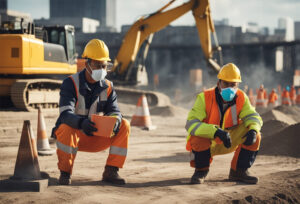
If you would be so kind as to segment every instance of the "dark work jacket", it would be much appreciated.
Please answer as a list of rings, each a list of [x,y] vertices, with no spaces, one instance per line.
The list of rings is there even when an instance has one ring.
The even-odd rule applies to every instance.
[[[56,123],[52,131],[52,137],[55,137],[54,132],[62,123],[66,124],[73,128],[80,129],[80,124],[82,120],[89,116],[83,116],[75,114],[75,107],[77,100],[76,92],[73,81],[69,76],[63,82],[60,89],[60,93],[59,108],[64,111],[61,111]],[[104,80],[99,81],[94,84],[89,84],[85,77],[85,69],[79,73],[79,90],[80,94],[84,96],[86,108],[89,109],[93,103],[98,97],[102,91],[105,91],[108,86]],[[112,90],[111,94],[107,97],[107,101],[98,101],[97,108],[97,112],[103,112],[104,115],[118,115],[118,120],[121,120],[122,116],[117,103],[117,96],[112,84]]]

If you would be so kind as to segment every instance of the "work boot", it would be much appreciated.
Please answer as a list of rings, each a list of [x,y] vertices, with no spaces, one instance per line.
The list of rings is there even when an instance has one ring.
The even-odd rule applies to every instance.
[[[208,174],[209,170],[199,170],[195,169],[195,171],[192,177],[191,178],[191,184],[200,184],[204,183],[204,181],[206,177]]]
[[[103,172],[103,176],[102,180],[106,182],[108,182],[114,184],[123,185],[125,184],[125,180],[124,179],[120,177],[118,173],[119,169],[118,167],[110,166],[106,165],[105,167],[105,171]]]
[[[237,169],[236,171],[232,169],[230,169],[229,180],[234,181],[238,181],[243,182],[249,184],[256,184],[258,182],[258,178],[250,175],[250,174],[247,169]]]
[[[61,173],[59,179],[59,184],[62,185],[69,185],[71,184],[71,180],[70,175],[71,177],[70,173],[62,171],[59,172]]]

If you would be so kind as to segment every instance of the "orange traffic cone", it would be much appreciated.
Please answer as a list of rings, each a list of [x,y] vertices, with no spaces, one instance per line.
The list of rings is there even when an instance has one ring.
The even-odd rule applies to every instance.
[[[37,146],[38,154],[42,156],[44,156],[51,155],[55,153],[55,149],[51,149],[50,144],[49,146],[49,141],[46,132],[46,127],[44,117],[41,111],[41,109],[39,106],[38,111],[38,117],[37,134]]]
[[[281,95],[281,101],[282,105],[284,105],[291,106],[291,102],[289,92],[284,88]]]
[[[255,106],[255,98],[253,94],[253,89],[251,88],[250,87],[248,96],[250,101],[250,102],[252,106]]]
[[[152,125],[152,120],[151,122],[150,114],[147,101],[146,96],[143,94],[138,100],[136,111],[135,113],[132,117],[131,124],[131,126],[135,126],[144,127],[144,129],[149,130],[155,129],[156,127]]]
[[[256,107],[260,107],[264,108],[266,107],[265,96],[265,90],[262,88],[260,88],[257,93],[256,102]]]
[[[14,171],[14,175],[8,179],[0,181],[0,190],[2,193],[4,189],[5,192],[16,191],[35,191],[40,192],[45,190],[48,186],[48,181],[49,175],[45,172],[41,172],[40,170],[36,145],[35,138],[29,120],[25,120],[24,123],[17,157]]]
[[[32,129],[30,125],[30,120],[25,120],[24,123],[21,137],[19,147],[14,173],[12,179],[41,179],[41,175],[38,161],[38,157],[37,152],[35,140]]]

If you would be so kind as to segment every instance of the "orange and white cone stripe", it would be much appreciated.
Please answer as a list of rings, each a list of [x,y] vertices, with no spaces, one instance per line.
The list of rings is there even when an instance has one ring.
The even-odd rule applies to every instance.
[[[132,116],[131,125],[132,126],[136,126],[143,127],[148,130],[153,129],[155,129],[155,126],[152,125],[152,123],[148,106],[147,100],[145,95],[142,95],[138,100],[138,101],[135,114]]]
[[[41,179],[41,177],[39,165],[37,152],[35,138],[29,120],[25,120],[27,121],[24,121],[23,128],[20,141],[19,148],[16,161],[15,167],[14,174],[12,178],[20,180],[20,179],[33,180]]]
[[[46,132],[46,128],[45,121],[40,108],[38,110],[38,118],[37,135],[37,146],[38,154],[43,156],[50,155],[54,154],[55,153],[55,149],[51,149],[50,144],[49,146],[49,141]]]

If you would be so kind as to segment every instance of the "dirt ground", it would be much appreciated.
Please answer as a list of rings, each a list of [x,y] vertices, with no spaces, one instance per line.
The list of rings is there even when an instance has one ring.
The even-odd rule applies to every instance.
[[[75,162],[71,186],[60,186],[56,184],[59,174],[56,155],[38,158],[41,171],[47,172],[50,176],[49,185],[46,191],[41,193],[31,192],[0,192],[0,203],[300,203],[300,158],[297,153],[293,156],[281,156],[270,153],[259,154],[254,165],[249,171],[260,178],[257,186],[227,181],[232,154],[215,157],[205,183],[200,185],[189,185],[190,178],[193,173],[193,169],[189,167],[189,154],[185,149],[185,140],[186,132],[184,128],[188,110],[175,107],[167,107],[159,109],[152,109],[152,123],[157,126],[157,130],[145,131],[133,126],[130,138],[129,153],[124,168],[120,170],[120,175],[125,178],[128,183],[124,186],[112,186],[100,181],[108,151],[93,153],[78,152]],[[2,111],[0,113],[0,180],[8,179],[13,174],[23,122],[23,120],[30,120],[33,128],[36,133],[37,112]],[[48,137],[58,115],[57,109],[53,112],[44,112]],[[119,105],[126,118],[130,120],[134,106]],[[267,143],[268,147],[261,146],[267,150],[272,150],[272,145],[280,148],[280,141],[277,135],[275,143]],[[278,120],[274,126],[269,122],[268,129],[272,128],[273,132],[277,128]],[[280,130],[290,127],[282,124]],[[55,142],[50,144],[55,149]],[[272,116],[269,120],[277,120]],[[157,115],[163,112],[163,116]],[[267,139],[273,137],[268,135]]]

